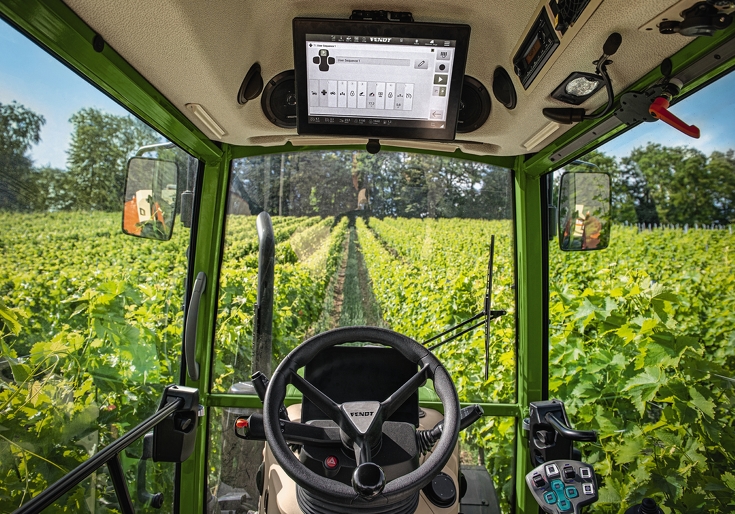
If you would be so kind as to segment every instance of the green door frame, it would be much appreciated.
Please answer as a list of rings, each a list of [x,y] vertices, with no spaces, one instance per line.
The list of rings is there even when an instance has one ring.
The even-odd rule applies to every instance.
[[[221,394],[209,394],[210,375],[217,301],[216,294],[227,198],[228,176],[231,159],[268,153],[301,151],[308,148],[289,145],[274,148],[238,147],[213,142],[116,52],[106,44],[100,53],[95,51],[92,44],[96,34],[89,26],[61,1],[0,0],[0,15],[83,77],[108,94],[183,149],[204,162],[195,257],[193,265],[195,274],[204,270],[209,280],[200,306],[197,356],[202,372],[198,381],[187,380],[185,384],[200,388],[202,404],[208,409],[203,421],[206,425],[210,407],[236,406],[260,406],[258,398]],[[527,413],[529,402],[542,399],[544,333],[539,320],[543,319],[545,304],[543,296],[544,266],[542,247],[541,175],[583,154],[621,132],[622,128],[600,135],[593,141],[565,157],[563,163],[549,160],[554,153],[603,122],[605,118],[577,124],[552,144],[533,155],[516,157],[476,156],[461,153],[424,152],[478,161],[514,169],[516,217],[515,229],[517,278],[517,361],[518,385],[516,402],[508,404],[485,404],[487,415],[516,416],[516,511],[523,513],[537,513],[537,507],[525,486],[524,476],[531,466],[520,419]],[[205,506],[207,430],[199,430],[195,454],[181,466],[181,477],[191,486],[180,492],[181,513],[200,513]],[[712,38],[697,38],[671,58],[676,71],[701,58],[735,34],[734,26]],[[735,63],[731,60],[722,63],[686,87],[682,93],[691,92],[714,77],[729,70]],[[627,90],[641,89],[661,78],[658,70],[653,70]],[[417,151],[411,149],[385,148],[389,150]]]

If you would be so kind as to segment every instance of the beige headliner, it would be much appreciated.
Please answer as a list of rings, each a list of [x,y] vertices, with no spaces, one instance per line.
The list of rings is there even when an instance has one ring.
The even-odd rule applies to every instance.
[[[259,98],[241,107],[235,99],[245,73],[255,61],[260,62],[265,82],[280,72],[293,68],[291,21],[296,16],[348,18],[353,9],[379,9],[412,12],[417,22],[468,23],[472,30],[466,73],[478,79],[490,90],[494,68],[503,65],[515,80],[519,98],[517,109],[509,111],[493,98],[491,116],[481,128],[471,133],[457,135],[458,142],[443,147],[450,151],[457,146],[476,154],[518,155],[529,152],[522,145],[549,122],[540,114],[543,107],[564,105],[547,96],[574,70],[594,72],[592,61],[599,57],[606,37],[614,30],[622,34],[623,42],[609,70],[616,91],[631,84],[689,42],[690,38],[637,30],[641,25],[672,5],[676,0],[605,0],[527,97],[512,71],[511,55],[539,4],[535,1],[483,0],[468,2],[442,0],[398,1],[280,0],[224,0],[204,2],[177,0],[132,1],[66,0],[67,4],[179,109],[207,134],[214,137],[184,106],[188,103],[200,103],[227,132],[222,141],[233,144],[270,146],[287,142],[303,143],[294,130],[282,129],[271,124],[263,115]],[[582,105],[589,110],[606,102],[604,90]],[[534,149],[540,148],[562,134],[569,126],[563,126]],[[405,142],[403,146],[423,146]]]

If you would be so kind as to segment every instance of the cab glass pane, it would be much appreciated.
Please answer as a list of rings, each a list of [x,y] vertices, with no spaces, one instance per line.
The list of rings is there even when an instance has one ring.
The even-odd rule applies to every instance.
[[[735,246],[735,164],[733,126],[735,103],[731,96],[719,94],[735,86],[735,76],[727,76],[674,106],[671,112],[702,129],[701,140],[689,139],[663,123],[643,124],[581,159],[612,175],[613,227],[608,250],[589,252],[561,252],[557,241],[550,242],[550,362],[549,397],[563,399],[575,428],[599,430],[599,444],[582,444],[583,460],[594,465],[600,481],[600,501],[591,509],[596,512],[617,512],[650,496],[668,512],[732,512],[735,492],[733,410],[735,399],[735,283],[732,251]]]
[[[484,311],[491,237],[495,242],[491,309],[508,312],[490,323],[488,380],[484,377],[485,333],[483,325],[433,350],[452,375],[462,402],[515,402],[515,308],[512,174],[509,170],[474,162],[424,154],[383,152],[373,155],[356,150],[290,153],[243,158],[232,162],[222,264],[220,275],[212,388],[214,392],[255,395],[250,376],[255,370],[273,370],[288,352],[310,336],[337,327],[366,325],[390,328],[424,342]],[[221,414],[210,419],[210,492],[225,510],[234,494],[245,503],[258,496],[242,470],[259,468],[263,454],[252,444],[234,438],[228,408]],[[508,511],[512,495],[513,438],[515,422],[514,418],[484,418],[462,434],[462,459],[466,465],[483,465],[491,472],[503,511]],[[256,218],[268,212],[275,234],[275,279],[271,355],[259,356],[253,349],[254,312],[256,308],[259,246]],[[430,385],[419,392],[421,401],[437,401]],[[240,460],[230,461],[234,447],[243,453]],[[441,337],[427,346],[443,342]]]
[[[6,24],[0,25],[0,300],[0,512],[12,512],[156,411],[164,386],[175,382],[180,369],[186,253],[190,232],[178,219],[170,242],[125,236],[122,231],[126,162],[143,146],[166,141]],[[164,493],[163,512],[172,510],[174,465],[142,460],[142,444],[140,439],[120,455],[136,510],[149,512],[144,493]],[[50,508],[52,512],[113,512],[120,508],[105,466]],[[197,162],[172,145],[145,153],[146,157],[158,157],[178,163],[181,193],[194,184]]]
[[[509,313],[490,323],[490,377],[484,381],[485,332],[482,326],[435,350],[454,374],[462,401],[508,402],[514,400],[514,279],[511,171],[474,162],[427,155],[384,152],[374,156],[362,151],[324,151],[245,158],[233,161],[230,183],[224,254],[220,278],[213,391],[236,392],[255,370],[269,366],[273,369],[290,350],[310,336],[335,327],[362,325],[388,327],[423,342],[483,311],[491,237],[495,238],[492,307]],[[276,240],[272,351],[272,362],[252,362],[253,318],[257,295],[258,239],[256,217],[262,212],[270,213]]]

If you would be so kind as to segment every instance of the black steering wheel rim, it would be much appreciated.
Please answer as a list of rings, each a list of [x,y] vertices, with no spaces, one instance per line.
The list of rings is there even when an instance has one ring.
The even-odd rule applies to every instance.
[[[375,327],[345,327],[331,330],[312,337],[290,352],[277,368],[269,383],[264,402],[264,430],[271,452],[288,476],[314,496],[327,502],[354,506],[363,502],[367,505],[390,504],[404,500],[425,486],[440,472],[451,456],[458,438],[460,406],[456,390],[449,374],[436,357],[427,349],[412,339],[391,330]],[[417,469],[388,483],[378,496],[368,500],[358,495],[352,487],[316,474],[307,468],[297,459],[289,448],[280,430],[279,408],[284,399],[291,374],[307,364],[321,351],[329,347],[349,342],[363,342],[381,344],[395,349],[412,362],[421,367],[428,365],[437,395],[440,399],[444,410],[444,427],[442,435],[432,452]]]

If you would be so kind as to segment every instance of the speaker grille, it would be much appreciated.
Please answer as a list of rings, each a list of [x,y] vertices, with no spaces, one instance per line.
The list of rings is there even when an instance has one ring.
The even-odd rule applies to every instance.
[[[295,89],[294,70],[287,70],[273,77],[266,85],[261,98],[261,105],[264,113],[270,122],[282,128],[296,128],[297,122],[296,94]]]
[[[457,132],[462,133],[471,132],[481,127],[487,119],[491,110],[491,100],[488,92],[481,82],[470,76],[465,76],[464,79],[457,125]]]

